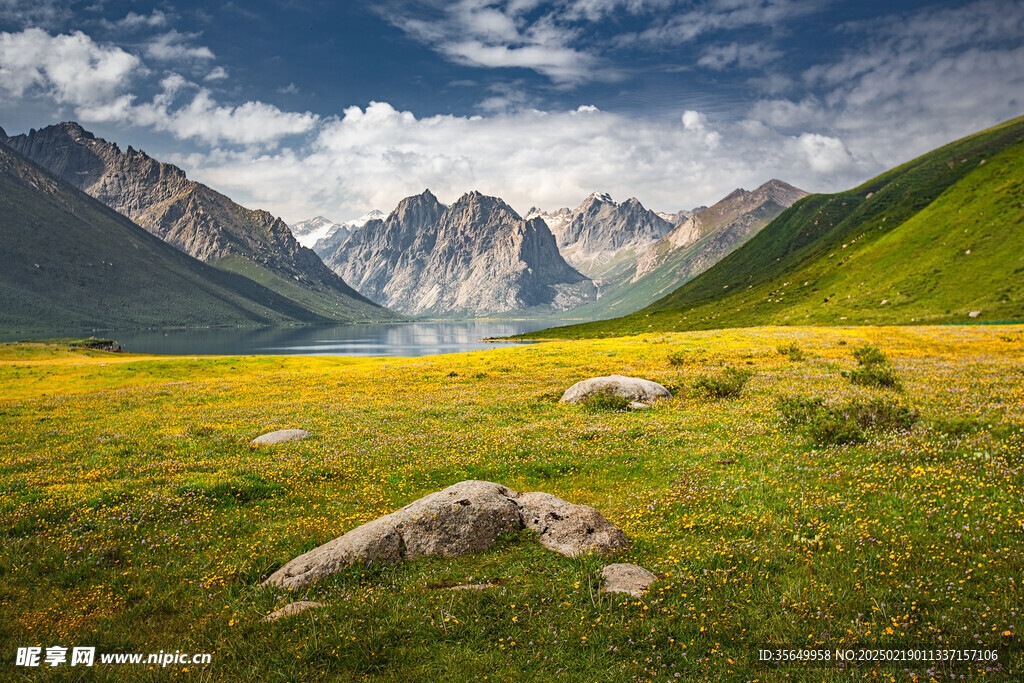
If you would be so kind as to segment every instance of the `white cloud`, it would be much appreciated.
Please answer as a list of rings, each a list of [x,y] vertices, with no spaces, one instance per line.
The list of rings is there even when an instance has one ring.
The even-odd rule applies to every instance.
[[[117,47],[98,45],[82,32],[53,36],[38,28],[30,28],[17,33],[0,33],[0,89],[6,97],[19,98],[27,94],[44,93],[57,103],[99,110],[113,106],[122,107],[132,98],[123,92],[132,77],[144,71],[140,59]]]
[[[248,145],[272,146],[283,137],[310,132],[320,118],[312,113],[285,112],[270,104],[252,101],[234,107],[221,105],[215,102],[209,90],[201,88],[188,104],[173,110],[169,104],[173,95],[183,84],[179,81],[168,83],[165,79],[165,93],[155,98],[153,102],[136,106],[128,117],[132,123],[170,132],[179,139],[197,139],[212,145],[225,143]]]
[[[179,139],[197,139],[212,145],[227,144],[275,146],[282,137],[311,132],[320,118],[316,114],[283,111],[273,105],[257,101],[231,106],[216,102],[208,89],[201,88],[173,72],[161,80],[161,88],[149,102],[139,103],[139,96],[130,90],[134,78],[149,73],[142,61],[118,47],[98,44],[82,32],[53,36],[40,29],[34,28],[17,33],[0,33],[0,93],[9,100],[41,95],[60,105],[70,105],[82,122],[113,122],[150,127],[156,130],[169,132]],[[196,90],[191,100],[175,108],[175,103],[183,91]],[[214,79],[226,77],[226,72],[218,67],[211,72]],[[165,45],[174,45],[180,38],[171,38]],[[197,58],[204,58],[203,53],[194,53]]]
[[[729,67],[736,67],[746,69],[765,66],[782,56],[781,51],[761,43],[754,43],[742,44],[735,42],[725,44],[715,45],[707,48],[698,60],[698,65],[715,70],[723,70]]]
[[[163,12],[158,9],[154,9],[149,15],[145,15],[134,12],[129,12],[126,16],[119,20],[113,22],[105,20],[100,22],[109,29],[131,31],[148,28],[157,28],[167,25],[168,21],[168,16]]]
[[[205,81],[210,81],[223,80],[228,78],[228,73],[224,67],[220,66],[215,66],[204,78]]]
[[[264,207],[294,222],[323,212],[343,218],[357,216],[372,208],[391,210],[400,199],[428,188],[448,203],[472,188],[502,197],[520,211],[535,205],[550,208],[576,204],[596,189],[619,197],[637,196],[647,207],[674,211],[716,201],[740,185],[752,189],[774,176],[811,190],[840,189],[859,179],[862,169],[852,157],[843,161],[828,141],[781,135],[759,122],[717,124],[695,110],[673,121],[644,121],[584,106],[570,111],[525,110],[490,116],[434,116],[421,118],[378,101],[365,108],[351,107],[339,118],[322,121],[315,138],[306,149],[283,149],[272,155],[217,150],[210,154],[179,158],[193,176],[220,189],[244,204]]]
[[[145,49],[148,56],[154,59],[168,61],[195,60],[208,60],[214,58],[214,53],[206,46],[191,46],[186,43],[197,36],[190,34],[184,34],[172,29],[165,33],[157,36],[148,42]]]

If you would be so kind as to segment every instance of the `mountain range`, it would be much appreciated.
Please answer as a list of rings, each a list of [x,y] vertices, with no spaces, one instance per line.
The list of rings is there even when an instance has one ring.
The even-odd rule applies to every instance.
[[[612,320],[550,329],[523,336],[534,338],[616,336],[654,330],[665,331],[763,325],[942,324],[1024,320],[1024,116],[957,141],[897,167],[849,191],[809,196],[796,202],[742,246],[691,281],[636,313]]]
[[[429,190],[404,200],[384,219],[372,219],[324,257],[325,263],[372,300],[409,315],[478,316],[515,311],[537,306],[568,307],[579,301],[578,288],[588,280],[565,262],[546,223],[538,218],[524,220],[502,200],[475,192],[466,193],[450,206],[444,206]]]
[[[201,183],[190,180],[180,168],[154,160],[145,153],[129,147],[123,152],[117,145],[94,136],[72,121],[14,136],[3,135],[0,141],[127,217],[151,233],[197,259],[251,279],[323,319],[341,322],[396,319],[395,315],[364,298],[329,269],[313,251],[300,245],[284,222],[265,211],[247,209]]]

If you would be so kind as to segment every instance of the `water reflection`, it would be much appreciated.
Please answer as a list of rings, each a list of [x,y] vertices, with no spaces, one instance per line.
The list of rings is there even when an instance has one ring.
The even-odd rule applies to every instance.
[[[452,353],[495,348],[512,345],[508,342],[481,342],[484,338],[505,336],[544,328],[551,325],[535,321],[512,321],[508,322],[465,322],[415,323],[284,328],[191,330],[137,330],[96,333],[96,336],[116,339],[125,350],[137,353],[180,355],[331,355],[354,356],[420,356]]]

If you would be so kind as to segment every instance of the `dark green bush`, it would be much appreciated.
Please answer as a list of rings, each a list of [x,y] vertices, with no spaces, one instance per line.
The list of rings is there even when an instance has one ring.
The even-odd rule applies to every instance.
[[[888,359],[877,346],[865,345],[854,350],[853,354],[858,362],[858,367],[846,374],[852,383],[863,386],[892,389],[902,391],[902,386],[899,378],[888,364]]]
[[[903,431],[911,429],[920,417],[918,411],[883,399],[862,400],[856,399],[838,406],[826,406],[823,399],[798,396],[788,396],[778,398],[777,406],[784,424],[790,429],[803,431],[815,445],[834,445],[860,442],[866,439],[868,430],[883,431]]]
[[[730,366],[725,368],[721,377],[706,376],[699,378],[694,384],[694,389],[697,393],[720,399],[738,396],[749,379],[753,375],[753,371],[746,369],[740,369]]]
[[[676,351],[668,354],[667,359],[670,365],[675,367],[684,365],[686,361],[686,353],[682,351]]]

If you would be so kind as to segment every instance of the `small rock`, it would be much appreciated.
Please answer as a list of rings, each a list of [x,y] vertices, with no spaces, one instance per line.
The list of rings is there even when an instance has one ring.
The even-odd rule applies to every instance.
[[[640,410],[649,409],[650,407],[648,404],[636,401],[634,401],[629,404],[628,408],[631,410]]]
[[[279,609],[265,616],[262,621],[268,622],[272,622],[282,618],[295,615],[309,609],[323,606],[322,603],[311,601],[299,601],[290,603]]]
[[[636,402],[650,403],[655,400],[671,398],[672,394],[663,386],[655,382],[648,380],[617,375],[612,375],[605,377],[595,377],[578,382],[565,391],[560,400],[563,403],[577,403],[588,397],[599,394],[621,396]]]
[[[622,531],[608,521],[595,508],[569,503],[553,495],[541,492],[520,494],[518,501],[524,527],[537,532],[540,542],[544,547],[569,557],[574,557],[589,552],[608,553],[628,547],[629,540]]]
[[[645,569],[633,564],[621,563],[605,566],[602,571],[602,577],[605,582],[601,592],[612,593],[627,593],[638,598],[649,586],[657,580],[657,576]]]
[[[308,432],[300,429],[289,429],[271,432],[260,436],[254,439],[249,443],[252,445],[270,445],[282,443],[290,441],[304,439],[312,435]]]
[[[972,311],[969,313],[969,317],[974,318],[978,317],[980,315],[981,311]]]

